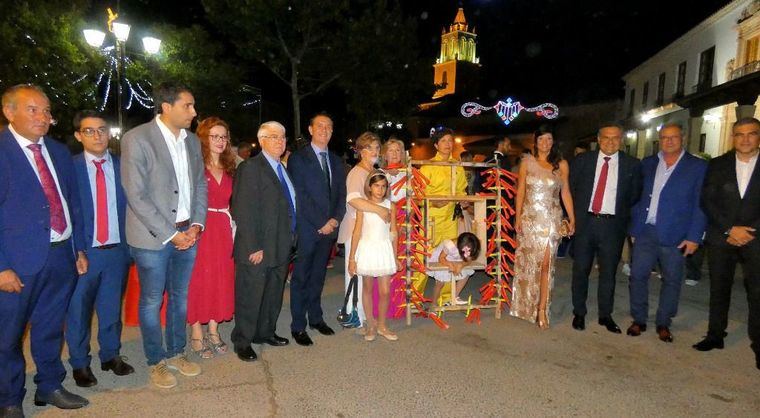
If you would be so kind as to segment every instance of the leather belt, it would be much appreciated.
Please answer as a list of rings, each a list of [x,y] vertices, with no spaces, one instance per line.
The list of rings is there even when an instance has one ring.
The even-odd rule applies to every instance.
[[[188,220],[190,219],[175,223],[175,228],[177,229],[186,228],[190,226],[190,221]]]
[[[610,214],[606,214],[598,213],[588,212],[589,216],[595,217],[596,218],[607,219],[611,219],[615,218],[615,215]]]
[[[69,239],[68,239],[60,241],[52,242],[51,241],[50,246],[51,248],[55,248],[63,245],[68,243],[69,241]]]
[[[96,249],[103,250],[107,250],[115,248],[119,245],[117,244],[108,244],[106,245],[99,246],[93,247]]]

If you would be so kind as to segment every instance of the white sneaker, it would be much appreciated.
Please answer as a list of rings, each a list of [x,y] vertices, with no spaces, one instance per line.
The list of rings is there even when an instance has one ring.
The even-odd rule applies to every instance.
[[[631,272],[630,265],[627,263],[625,263],[622,267],[621,271],[623,275],[628,276],[632,275],[631,274]]]
[[[177,380],[175,376],[169,371],[166,361],[162,359],[162,361],[155,365],[150,368],[149,378],[151,383],[157,387],[167,389],[175,387],[177,384]]]
[[[699,281],[694,280],[690,279],[687,279],[683,282],[687,285],[690,286],[694,286],[698,285]]]
[[[468,301],[460,299],[459,297],[456,297],[455,302],[456,305],[468,305]]]
[[[184,353],[173,357],[167,360],[166,363],[167,367],[173,370],[179,371],[182,375],[187,376],[198,376],[201,372],[201,367],[196,363],[189,360]]]

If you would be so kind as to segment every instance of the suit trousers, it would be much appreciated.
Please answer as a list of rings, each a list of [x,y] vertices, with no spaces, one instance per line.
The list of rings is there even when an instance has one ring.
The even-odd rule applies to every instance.
[[[645,225],[640,236],[633,243],[631,271],[629,282],[631,315],[636,323],[647,324],[649,303],[649,281],[652,269],[659,264],[661,268],[662,278],[659,299],[659,304],[655,321],[656,325],[670,327],[673,319],[677,313],[682,283],[682,279],[685,262],[682,251],[675,246],[665,246],[660,243],[655,226]]]
[[[247,263],[236,263],[235,282],[235,324],[231,336],[231,341],[237,349],[249,347],[251,343],[261,343],[275,334],[277,321],[281,310],[288,263],[271,267],[266,266],[262,263],[255,265]]]
[[[69,362],[74,370],[90,366],[91,360],[90,352],[91,326],[93,311],[97,312],[98,322],[98,330],[99,356],[101,363],[109,361],[119,355],[121,346],[120,340],[122,328],[121,313],[121,302],[129,266],[129,258],[121,246],[110,249],[89,248],[88,253],[89,268],[87,273],[78,278],[67,312],[65,336],[70,355]]]
[[[321,305],[321,297],[324,285],[327,264],[333,246],[336,240],[332,237],[322,237],[315,242],[313,246],[299,245],[298,252],[290,285],[290,302],[292,318],[291,329],[295,333],[306,329],[308,315],[308,324],[314,325],[323,322],[323,313]]]
[[[32,357],[35,363],[37,371],[34,379],[39,393],[48,394],[60,388],[66,374],[61,358],[61,351],[64,339],[64,323],[70,298],[77,279],[75,261],[70,241],[49,249],[47,260],[42,269],[34,275],[20,276],[20,280],[24,284],[21,293],[0,292],[0,317],[2,321],[0,328],[0,407],[21,405],[25,395],[25,363],[22,347],[22,339],[28,323],[31,325],[30,332]]]
[[[572,288],[573,314],[583,316],[587,314],[587,302],[589,279],[595,256],[599,265],[598,284],[598,318],[610,317],[614,308],[615,280],[617,267],[621,257],[622,249],[625,238],[625,230],[619,226],[617,220],[613,218],[604,218],[590,217],[583,230],[576,234],[573,240],[574,254]]]
[[[709,246],[707,250],[710,281],[710,298],[708,336],[717,339],[725,338],[728,319],[728,314],[736,265],[741,263],[748,304],[748,332],[752,348],[756,355],[760,356],[760,242],[756,239],[742,247],[735,247],[724,244],[717,245],[713,244]]]

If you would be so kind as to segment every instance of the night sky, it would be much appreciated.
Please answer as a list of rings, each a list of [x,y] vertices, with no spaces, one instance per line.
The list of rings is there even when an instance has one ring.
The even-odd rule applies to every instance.
[[[432,83],[432,65],[439,52],[441,29],[451,23],[460,5],[464,7],[468,22],[478,32],[478,53],[483,69],[482,87],[488,98],[511,96],[529,102],[550,101],[565,105],[623,97],[623,75],[729,2],[723,0],[401,0],[404,11],[418,21],[420,60],[429,63]],[[124,19],[161,19],[180,25],[198,23],[213,29],[206,23],[200,0],[121,0],[120,5]],[[253,70],[251,84],[271,85],[264,70]],[[115,5],[113,1],[105,2],[94,1],[93,13],[100,13],[106,4]]]

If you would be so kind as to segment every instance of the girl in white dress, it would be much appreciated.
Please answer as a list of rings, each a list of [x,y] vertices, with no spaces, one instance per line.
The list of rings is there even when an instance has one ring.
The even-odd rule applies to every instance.
[[[452,275],[456,282],[456,288],[452,290],[454,300],[457,305],[466,305],[468,302],[459,298],[459,294],[466,284],[469,277],[474,274],[474,270],[467,268],[467,265],[477,258],[480,250],[480,243],[477,237],[473,234],[469,232],[464,232],[457,237],[456,243],[450,240],[443,240],[435,249],[431,255],[431,260],[436,261],[445,266],[448,270],[435,271],[431,271],[430,274],[435,280],[435,284],[432,302],[439,305],[439,300],[443,286],[451,281]]]
[[[368,324],[364,339],[372,342],[378,334],[391,341],[397,340],[398,336],[387,329],[386,320],[389,299],[391,275],[400,269],[400,264],[396,257],[396,233],[395,216],[391,216],[391,223],[386,223],[377,213],[357,211],[355,223],[351,240],[348,269],[350,275],[359,274],[363,280],[362,293],[363,306]],[[382,170],[374,170],[367,178],[365,185],[365,194],[371,202],[392,209],[388,196],[389,189],[387,177]],[[372,279],[377,277],[379,294],[378,319],[374,319],[372,313]]]

